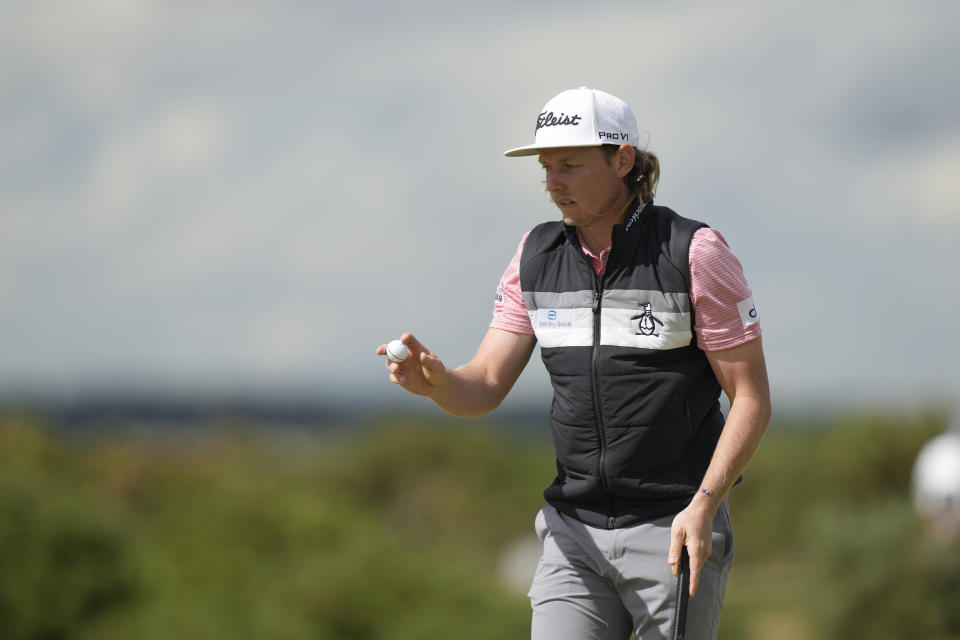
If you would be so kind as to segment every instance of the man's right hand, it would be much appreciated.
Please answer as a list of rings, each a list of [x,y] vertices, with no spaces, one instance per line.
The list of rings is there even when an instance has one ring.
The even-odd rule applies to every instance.
[[[473,359],[461,367],[449,370],[440,359],[409,333],[402,334],[401,341],[408,347],[409,355],[403,363],[387,362],[386,367],[391,373],[390,380],[412,393],[428,397],[444,411],[460,417],[475,417],[485,415],[498,406],[513,385],[528,361],[536,342],[535,335],[521,334],[490,328],[487,332]],[[381,345],[377,350],[378,355],[386,355],[386,345]]]
[[[391,372],[390,381],[401,386],[408,391],[417,395],[430,397],[434,391],[446,381],[448,372],[447,368],[441,360],[410,333],[404,333],[400,339],[407,347],[409,351],[408,357],[402,362],[398,363],[386,360],[386,368]],[[386,356],[386,344],[378,346],[376,353],[382,356]]]

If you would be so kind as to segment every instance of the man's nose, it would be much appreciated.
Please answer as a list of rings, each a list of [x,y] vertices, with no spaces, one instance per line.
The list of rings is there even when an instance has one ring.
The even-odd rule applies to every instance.
[[[548,173],[545,180],[545,187],[548,192],[561,191],[565,188],[563,183],[556,174],[552,174]]]

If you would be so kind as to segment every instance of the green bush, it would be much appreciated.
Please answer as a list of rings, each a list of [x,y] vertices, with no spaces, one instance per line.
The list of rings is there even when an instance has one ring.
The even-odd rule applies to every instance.
[[[822,638],[845,638],[858,637],[896,640],[904,638],[960,638],[960,547],[940,545],[925,536],[908,503],[898,500],[885,502],[872,501],[858,510],[826,508],[811,514],[806,540],[807,554],[811,560],[810,613]]]
[[[737,554],[721,624],[721,638],[763,637],[768,625],[781,629],[778,636],[794,638],[960,638],[953,612],[960,611],[960,598],[953,568],[956,547],[941,548],[942,568],[928,565],[930,542],[909,504],[910,474],[920,447],[944,429],[944,417],[933,413],[920,416],[846,416],[818,426],[771,427],[742,481],[730,494],[736,536]]]
[[[136,605],[141,593],[141,578],[132,555],[130,535],[109,508],[79,487],[55,483],[44,477],[34,477],[17,467],[0,467],[0,637],[11,640],[73,637],[119,611]]]
[[[484,519],[490,515],[517,519],[510,509],[520,492],[507,481],[526,474],[525,458],[505,459],[495,437],[467,431],[457,440],[432,429],[378,430],[345,440],[301,436],[293,448],[278,445],[271,438],[235,428],[190,435],[182,440],[142,441],[121,433],[100,434],[90,439],[56,438],[43,429],[20,420],[0,426],[0,520],[0,638],[164,639],[169,638],[350,638],[523,637],[529,626],[528,606],[522,597],[503,591],[491,567],[493,540],[505,534]],[[484,495],[476,503],[498,507],[486,514],[467,508],[473,495]],[[487,476],[495,468],[506,480]]]
[[[276,432],[237,424],[194,430],[174,429],[144,437],[120,428],[77,434],[22,416],[0,416],[0,638],[35,640],[297,639],[523,638],[529,634],[529,606],[525,597],[502,586],[495,567],[505,544],[532,531],[532,521],[555,470],[548,440],[523,439],[488,421],[395,420],[337,432]],[[926,537],[909,506],[909,475],[919,447],[943,428],[943,419],[852,416],[812,428],[772,427],[741,483],[730,494],[738,550],[721,625],[721,638],[960,638],[960,557],[956,546],[938,546]]]

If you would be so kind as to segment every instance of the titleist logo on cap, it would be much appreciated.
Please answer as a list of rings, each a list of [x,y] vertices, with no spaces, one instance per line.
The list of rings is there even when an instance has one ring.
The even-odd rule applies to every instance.
[[[555,116],[552,111],[548,112],[545,111],[540,113],[537,119],[536,131],[544,127],[567,125],[577,126],[582,118],[580,115],[574,115],[572,116],[561,113],[559,117]]]

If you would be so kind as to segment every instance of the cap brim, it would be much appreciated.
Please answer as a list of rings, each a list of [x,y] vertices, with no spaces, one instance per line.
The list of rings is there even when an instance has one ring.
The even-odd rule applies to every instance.
[[[601,147],[604,143],[598,144],[594,143],[588,144],[574,144],[552,145],[540,145],[534,144],[508,150],[504,152],[504,156],[511,157],[518,157],[536,155],[543,149],[582,147]]]
[[[539,153],[540,147],[537,144],[511,149],[504,152],[504,156],[511,157],[517,157],[533,155]]]

